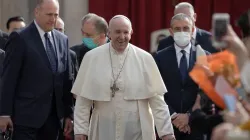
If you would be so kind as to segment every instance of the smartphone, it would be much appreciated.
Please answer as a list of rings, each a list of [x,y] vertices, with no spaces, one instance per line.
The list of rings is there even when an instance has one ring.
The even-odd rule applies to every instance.
[[[226,94],[224,96],[224,102],[229,112],[235,112],[236,110],[236,99],[234,95]]]
[[[222,49],[226,47],[226,43],[225,42],[221,40],[223,36],[224,37],[226,35],[227,31],[227,27],[230,22],[230,17],[228,13],[215,13],[214,15],[213,13],[212,22],[212,43],[214,47],[218,49]]]

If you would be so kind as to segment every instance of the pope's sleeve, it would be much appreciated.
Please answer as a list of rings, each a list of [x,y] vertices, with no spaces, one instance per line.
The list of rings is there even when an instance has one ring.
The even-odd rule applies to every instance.
[[[77,134],[82,134],[87,136],[88,135],[89,127],[90,110],[92,105],[93,101],[83,97],[79,96],[77,96],[76,101],[75,109],[74,114],[74,132],[77,136]]]
[[[149,103],[152,111],[154,120],[158,134],[159,138],[160,137],[167,135],[174,135],[173,127],[171,121],[170,113],[169,112],[168,105],[165,103],[163,95],[157,95],[149,99]]]
[[[90,57],[89,53],[90,52],[86,53],[82,60],[77,76],[74,82],[73,86],[71,90],[71,94],[72,93],[76,95],[81,95],[82,89],[82,87],[86,79],[86,77],[88,73],[88,69],[90,66]]]

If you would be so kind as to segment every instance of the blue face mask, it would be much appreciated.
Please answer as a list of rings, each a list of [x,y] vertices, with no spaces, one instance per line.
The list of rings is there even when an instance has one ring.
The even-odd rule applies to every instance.
[[[84,37],[82,40],[85,45],[90,49],[93,49],[97,47],[98,45],[95,43],[94,42],[92,38],[90,38]]]

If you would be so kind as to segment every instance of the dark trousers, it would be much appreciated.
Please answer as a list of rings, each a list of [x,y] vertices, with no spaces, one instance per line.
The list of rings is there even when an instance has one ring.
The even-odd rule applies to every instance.
[[[32,128],[24,126],[16,125],[14,125],[13,140],[61,140],[63,139],[59,137],[62,137],[62,130],[61,130],[59,122],[56,116],[54,116],[50,115],[44,125],[40,128]]]
[[[63,140],[63,132],[60,126],[60,122],[58,117],[57,116],[54,98],[53,97],[51,112],[43,126],[40,128],[34,128],[18,125],[14,125],[13,140]]]

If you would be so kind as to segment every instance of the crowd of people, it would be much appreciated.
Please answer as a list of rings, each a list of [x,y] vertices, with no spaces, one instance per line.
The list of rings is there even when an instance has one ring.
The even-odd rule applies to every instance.
[[[65,33],[65,26],[63,21],[59,16],[59,2],[55,0],[39,0],[35,9],[35,18],[27,27],[24,18],[18,16],[10,18],[7,22],[6,26],[8,33],[0,32],[0,122],[1,138],[17,140],[113,140],[216,140],[250,140],[250,129],[243,129],[242,124],[250,122],[250,77],[249,73],[250,67],[250,19],[244,27],[244,39],[240,39],[229,24],[227,28],[227,34],[221,39],[228,45],[223,49],[230,52],[235,56],[240,75],[240,79],[245,91],[246,97],[236,96],[235,112],[230,112],[218,105],[203,92],[199,85],[191,77],[189,73],[195,66],[198,59],[198,53],[202,53],[207,56],[222,52],[212,45],[211,33],[199,28],[195,24],[198,16],[190,3],[182,2],[175,6],[173,18],[169,22],[171,35],[162,39],[159,43],[158,52],[151,54],[130,43],[133,32],[132,24],[129,18],[123,15],[116,15],[108,22],[102,17],[92,13],[83,16],[81,23],[82,43],[69,48],[68,39]]]

